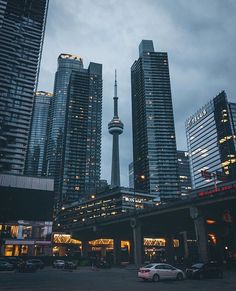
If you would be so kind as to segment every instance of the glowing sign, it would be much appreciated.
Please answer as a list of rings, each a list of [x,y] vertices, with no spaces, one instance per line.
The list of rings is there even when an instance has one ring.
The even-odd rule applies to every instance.
[[[236,184],[234,184],[230,185],[224,186],[209,190],[200,192],[199,195],[199,197],[203,197],[215,194],[219,192],[222,192],[234,189],[236,189]]]

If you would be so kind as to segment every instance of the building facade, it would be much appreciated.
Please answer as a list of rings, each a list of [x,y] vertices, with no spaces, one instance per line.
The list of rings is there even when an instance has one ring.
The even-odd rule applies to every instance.
[[[36,88],[44,35],[48,4],[48,0],[31,0],[27,1],[21,0],[1,0],[0,3],[0,90],[0,172],[4,173],[23,174],[25,164],[27,147],[33,106],[34,92]]]
[[[179,183],[180,187],[181,196],[185,196],[190,194],[192,188],[191,177],[190,169],[189,158],[188,152],[179,150],[177,151],[178,163]]]
[[[59,195],[60,189],[60,183],[63,170],[63,158],[64,138],[65,132],[66,112],[68,105],[68,87],[72,70],[77,71],[81,68],[83,68],[83,62],[80,56],[68,54],[60,54],[58,58],[58,66],[57,71],[55,75],[54,90],[50,112],[50,119],[49,126],[47,150],[47,174],[49,177],[53,177],[54,181],[56,195]]]
[[[84,69],[81,57],[65,54],[60,54],[58,61],[58,68],[55,79],[54,94],[52,101],[52,107],[50,119],[49,139],[47,153],[47,174],[55,179],[55,188],[57,205],[78,200],[81,195],[95,191],[96,186],[100,179],[101,153],[101,128],[102,106],[102,65],[94,63],[90,63],[88,69]]]
[[[226,94],[223,90],[221,93],[200,109],[193,115],[186,120],[186,130],[191,174],[193,189],[215,184],[223,180],[230,181],[236,178],[236,149],[235,145],[236,135],[235,127],[236,107],[236,103],[229,103]]]
[[[66,120],[65,145],[63,151],[63,174],[61,178],[62,192],[62,201],[72,202],[78,200],[81,195],[89,194],[95,192],[100,179],[101,169],[101,129],[102,107],[102,65],[94,63],[90,63],[88,69],[84,69],[77,72],[72,73],[69,87],[67,115]]]
[[[150,207],[155,207],[155,203],[153,203],[152,199],[152,195],[144,193],[135,192],[131,189],[123,187],[118,187],[106,190],[96,195],[91,195],[89,199],[83,200],[73,203],[63,205],[63,206],[57,216],[55,223],[59,227],[60,231],[66,231],[68,228],[73,227],[77,224],[86,223],[90,221],[102,219],[131,212],[132,214],[135,210],[137,212]]]
[[[129,188],[134,188],[134,174],[133,163],[132,161],[129,165]]]
[[[52,95],[51,93],[41,91],[37,91],[35,95],[34,105],[33,110],[31,127],[28,147],[27,154],[25,169],[25,174],[32,176],[46,176],[46,147],[48,136],[49,112]]]
[[[177,155],[175,133],[171,91],[168,61],[168,57],[166,52],[154,52],[153,41],[147,40],[143,40],[139,46],[139,59],[135,61],[131,68],[132,113],[133,139],[133,156],[134,178],[134,185],[135,189],[145,191],[162,200],[174,199],[179,196],[179,182],[177,160]]]

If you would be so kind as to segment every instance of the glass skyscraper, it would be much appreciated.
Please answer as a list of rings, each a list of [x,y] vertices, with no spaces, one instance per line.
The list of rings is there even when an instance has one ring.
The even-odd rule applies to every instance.
[[[189,158],[188,152],[179,150],[177,151],[178,163],[179,181],[181,196],[184,196],[189,195],[192,188],[191,177],[190,169]]]
[[[48,136],[49,136],[47,148],[47,175],[54,178],[54,182],[55,192],[58,193],[60,192],[60,184],[61,178],[63,171],[63,154],[64,142],[65,128],[66,112],[68,105],[68,87],[72,70],[78,70],[83,67],[83,63],[82,59],[78,56],[69,54],[60,54],[58,58],[58,66],[57,71],[55,75],[54,90],[51,107],[50,114],[49,131]]]
[[[61,54],[58,60],[58,69],[56,74],[51,116],[50,119],[50,131],[47,156],[48,162],[48,175],[53,177],[55,181],[55,187],[57,207],[64,203],[76,201],[83,195],[94,192],[97,185],[100,179],[101,155],[101,128],[102,106],[102,65],[94,63],[90,63],[88,69],[84,69],[82,59],[77,56]]]
[[[28,139],[30,127],[34,95],[36,87],[44,34],[48,4],[48,0],[0,0],[0,172],[7,173],[23,174],[25,163]]]
[[[35,176],[46,176],[46,149],[48,129],[49,119],[49,111],[52,94],[47,92],[42,91],[38,91],[35,95],[33,111],[32,116],[32,120],[28,147],[27,154],[25,172],[26,175]]]
[[[188,148],[190,160],[190,165],[193,189],[208,185],[212,185],[221,181],[222,179],[228,181],[236,179],[236,133],[235,129],[236,111],[236,103],[229,103],[226,94],[223,90],[221,93],[200,109],[193,115],[186,120],[186,129]],[[207,176],[205,175],[205,171],[207,172]]]
[[[88,69],[83,69],[72,73],[69,87],[68,106],[67,110],[65,140],[63,161],[64,163],[62,181],[62,201],[69,202],[76,201],[84,195],[96,192],[96,188],[99,184],[101,165],[101,129],[102,107],[102,65],[94,63],[90,63]]]
[[[176,143],[172,102],[170,80],[169,74],[168,57],[166,52],[155,52],[152,40],[143,40],[139,46],[139,59],[135,61],[131,68],[132,113],[133,137],[133,156],[134,178],[134,185],[135,189],[148,192],[158,199],[167,200],[179,197],[179,184]]]

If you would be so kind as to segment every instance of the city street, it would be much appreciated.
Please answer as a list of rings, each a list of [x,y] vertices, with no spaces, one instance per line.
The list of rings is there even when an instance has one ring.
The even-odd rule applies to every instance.
[[[186,291],[190,290],[213,291],[229,291],[236,290],[236,271],[226,271],[223,279],[188,280],[180,281],[164,281],[156,283],[150,282],[143,282],[137,278],[137,272],[134,270],[115,268],[107,270],[93,270],[87,267],[80,268],[75,271],[54,270],[50,267],[46,267],[44,270],[33,273],[0,272],[0,290],[9,290],[13,291],[18,290],[32,290],[30,291],[53,290],[58,291],[62,290],[91,291],[140,291],[148,291],[157,290],[168,291],[177,290]]]

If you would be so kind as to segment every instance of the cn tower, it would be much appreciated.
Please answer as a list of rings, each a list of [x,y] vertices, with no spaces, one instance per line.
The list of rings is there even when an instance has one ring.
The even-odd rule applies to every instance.
[[[109,122],[108,127],[109,133],[113,135],[112,159],[111,180],[111,188],[118,187],[120,186],[120,174],[119,153],[119,135],[123,133],[123,128],[124,126],[118,115],[118,105],[117,86],[117,82],[116,69],[115,71],[115,75],[114,96],[113,98],[114,102],[114,115],[113,119]]]

